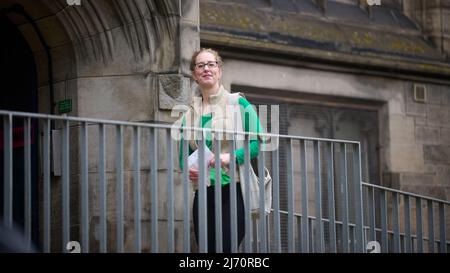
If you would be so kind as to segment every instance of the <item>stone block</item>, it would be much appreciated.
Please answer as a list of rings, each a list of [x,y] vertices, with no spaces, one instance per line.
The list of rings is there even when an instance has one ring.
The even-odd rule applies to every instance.
[[[159,105],[159,108],[165,110],[171,110],[174,106],[179,105],[186,105],[188,102],[190,86],[190,79],[182,76],[178,74],[170,74],[168,75],[164,74],[158,76]]]
[[[438,166],[436,172],[436,178],[437,184],[442,185],[450,186],[450,182],[449,184],[450,178],[450,165],[446,166]]]
[[[442,85],[441,89],[443,90],[442,93],[442,104],[447,105],[445,106],[450,106],[450,88],[446,87],[443,87]]]
[[[406,103],[406,114],[410,116],[414,116],[425,117],[426,115],[426,105],[422,103]]]
[[[433,85],[429,84],[428,86],[427,84],[427,103],[430,104],[442,104],[442,93],[443,93],[439,85]]]
[[[191,58],[194,52],[200,48],[200,43],[199,28],[198,24],[193,23],[185,21],[180,22],[180,36],[179,40],[180,56],[181,63],[180,64],[181,73],[185,75],[191,75],[190,64]]]
[[[450,129],[445,128],[441,128],[440,135],[440,136],[442,143],[450,143]]]
[[[131,75],[127,76],[116,76],[106,77],[84,78],[78,79],[78,96],[79,116],[94,118],[110,119],[126,121],[147,121],[153,119],[153,111],[152,102],[156,92],[152,87],[152,82],[153,78],[145,78],[141,75]]]
[[[182,19],[186,20],[198,25],[199,23],[199,0],[181,0],[181,13]]]
[[[420,117],[416,116],[415,118],[414,116],[414,122],[415,126],[423,126],[427,125],[427,121],[425,117]]]
[[[431,105],[427,105],[427,116],[428,124],[441,126],[450,127],[450,111],[448,107]]]
[[[433,174],[415,173],[402,173],[400,176],[400,181],[401,185],[434,185],[435,177]]]
[[[392,172],[421,172],[424,170],[424,166],[423,149],[421,145],[411,144],[391,143],[390,148],[390,163],[391,161],[390,167]]]
[[[401,115],[391,115],[389,122],[390,138],[391,142],[395,143],[399,142],[403,144],[409,143],[413,144],[415,140],[414,137],[414,118]]]
[[[447,146],[441,145],[424,145],[423,148],[424,157],[425,163],[430,164],[444,164],[442,165],[450,164],[450,146],[446,145]]]
[[[438,127],[417,126],[416,126],[415,129],[415,133],[416,141],[422,143],[438,143],[440,140],[440,128]]]

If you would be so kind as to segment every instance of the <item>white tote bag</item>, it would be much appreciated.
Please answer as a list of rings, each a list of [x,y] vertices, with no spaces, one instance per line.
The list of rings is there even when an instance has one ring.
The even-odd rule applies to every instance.
[[[250,193],[250,209],[252,214],[256,216],[260,215],[260,188],[261,184],[258,177],[255,173],[250,163],[249,165],[249,175],[250,181],[249,185]],[[272,207],[272,179],[268,170],[265,166],[263,171],[265,172],[264,179],[264,210],[265,214],[270,214]],[[240,94],[238,93],[234,93],[230,95],[230,104],[234,105],[239,107],[239,113],[238,117],[236,121],[236,131],[244,131],[244,128],[242,124],[242,116],[240,112],[240,107],[238,102]],[[245,206],[247,206],[246,194],[246,181],[247,183],[246,175],[245,164],[241,164],[239,167],[239,174],[241,189],[243,196]],[[243,142],[238,140],[236,144],[237,149],[243,148]]]

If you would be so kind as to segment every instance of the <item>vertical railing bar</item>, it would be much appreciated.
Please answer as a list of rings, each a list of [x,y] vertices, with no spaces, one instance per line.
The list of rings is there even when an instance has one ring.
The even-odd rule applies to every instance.
[[[249,137],[246,133],[244,140],[244,177],[245,195],[244,197],[246,206],[245,207],[245,238],[244,251],[250,254],[251,250],[252,228],[252,221],[251,212],[252,214],[250,203],[251,205],[250,197],[251,193],[250,182],[251,177],[250,176],[250,160],[249,141]]]
[[[376,241],[376,236],[375,225],[376,221],[375,216],[375,196],[374,192],[375,192],[374,188],[370,187],[368,187],[368,203],[369,217],[368,215],[369,220],[370,240],[372,241]]]
[[[3,192],[4,196],[3,203],[3,224],[8,228],[13,228],[13,133],[12,135],[13,129],[12,114],[3,117],[4,139],[4,179]]]
[[[387,194],[386,190],[382,189],[380,190],[381,208],[381,240],[382,242],[381,249],[383,253],[387,253],[388,251],[388,240],[387,219]]]
[[[443,253],[447,253],[446,233],[445,205],[443,203],[439,203],[439,211],[440,231],[440,252]]]
[[[134,220],[135,242],[135,251],[140,254],[141,250],[141,199],[140,192],[141,194],[140,185],[140,127],[134,125],[133,130],[133,153],[134,157],[133,162],[133,172],[134,194]]]
[[[423,239],[422,226],[423,228],[422,221],[422,212],[421,199],[420,197],[416,197],[416,220],[417,246],[417,252],[419,253],[423,253]]]
[[[223,251],[223,247],[222,232],[223,234],[222,225],[222,194],[221,167],[220,152],[221,154],[220,139],[220,133],[214,133],[214,146],[215,168],[215,226],[215,230],[216,252],[221,254]]]
[[[334,182],[334,146],[333,142],[327,142],[328,150],[327,154],[328,170],[328,207],[329,229],[329,234],[330,238],[329,247],[329,251],[336,254],[336,232],[335,215]]]
[[[32,217],[31,212],[31,156],[31,118],[24,118],[24,171],[25,175],[24,179],[25,185],[25,195],[24,202],[25,200],[24,209],[25,234],[26,248],[30,251],[32,246],[31,237],[31,221]]]
[[[429,247],[428,252],[430,253],[434,253],[435,251],[434,247],[435,243],[434,232],[434,220],[433,201],[431,200],[427,200],[428,214],[428,227]]]
[[[105,131],[105,127],[103,123],[98,123],[99,133],[99,197],[100,207],[99,205],[100,213],[100,253],[107,253],[107,222],[106,215],[107,217],[106,198],[107,198],[106,193],[106,154],[105,149],[106,151],[105,144],[106,140]]]
[[[70,202],[69,165],[69,133],[70,135],[69,128],[69,123],[68,119],[63,121],[62,136],[62,143],[61,141],[62,147],[62,209],[63,217],[62,221],[63,225],[63,234],[62,247],[63,251],[66,250],[66,245],[70,240]]]
[[[393,193],[393,217],[394,235],[393,233],[394,239],[394,253],[400,253],[400,236],[399,209],[399,198],[398,193],[394,192]]]
[[[206,253],[208,250],[208,238],[207,234],[208,230],[207,223],[207,187],[206,181],[210,181],[209,173],[206,171],[205,152],[205,132],[206,131],[202,130],[199,148],[199,179],[198,202],[198,216],[199,238],[199,253]]]
[[[302,205],[301,203],[302,209],[302,220],[301,218],[302,226],[302,252],[306,253],[310,252],[309,243],[309,233],[310,231],[308,221],[308,195],[309,195],[308,191],[307,170],[306,147],[306,141],[301,139],[300,144],[300,148],[301,170],[302,175],[301,180],[301,187]]]
[[[167,251],[170,253],[174,252],[174,195],[174,191],[173,168],[173,144],[171,136],[170,129],[167,129],[166,133],[167,153],[167,194],[168,200],[167,198],[168,207],[167,205],[168,210],[167,214],[168,228],[167,230],[168,234],[168,247]]]
[[[43,187],[43,250],[45,253],[49,253],[51,249],[50,248],[51,237],[50,228],[51,198],[50,197],[50,125],[51,121],[48,119],[44,120],[43,133]]]
[[[302,233],[302,220],[303,216],[300,212],[300,215],[295,218],[296,222],[297,229],[296,231],[297,237],[299,241],[296,244],[295,252],[300,253],[302,253]]]
[[[325,249],[324,248],[324,235],[322,217],[322,207],[321,184],[321,173],[320,150],[320,141],[314,141],[314,156],[315,164],[314,162],[315,178],[315,189],[316,201],[315,199],[316,205],[316,235],[316,251],[320,253],[324,253]]]
[[[237,188],[236,173],[236,156],[235,158],[236,140],[235,142],[236,137],[234,133],[229,136],[230,142],[229,140],[230,162],[230,179],[231,177],[230,186],[230,218],[231,240],[231,252],[235,254],[238,250],[238,245],[237,222],[237,197],[236,192]]]
[[[341,143],[341,179],[342,209],[343,214],[342,217],[342,240],[343,252],[345,253],[349,252],[349,228],[348,223],[349,225],[348,200],[348,190],[347,183],[348,185],[347,160],[347,152],[345,143]]]
[[[116,186],[117,188],[116,193],[117,209],[116,213],[117,219],[116,225],[117,233],[116,231],[117,247],[117,252],[120,253],[124,252],[124,195],[124,168],[123,159],[124,155],[123,146],[123,125],[117,125],[116,128]]]
[[[362,194],[361,171],[361,147],[359,143],[355,145],[353,160],[354,160],[354,195],[355,201],[354,199],[355,205],[355,222],[356,226],[355,235],[356,247],[355,252],[363,253],[365,251],[363,233],[363,221],[362,198]]]
[[[267,234],[266,227],[266,222],[265,199],[265,186],[260,186],[260,205],[259,228],[259,235],[258,237],[260,241],[259,250],[260,253],[267,253],[267,245],[266,234]],[[265,179],[265,159],[264,152],[262,148],[264,146],[260,141],[260,147],[258,157],[258,176],[260,180],[260,185],[264,185]]]
[[[273,210],[274,218],[274,238],[275,248],[274,252],[279,253],[281,252],[281,241],[280,218],[280,206],[279,183],[279,147],[272,152],[272,166],[274,171],[273,174],[273,202],[274,212]],[[277,142],[278,144],[278,139]]]
[[[311,237],[309,241],[309,248],[311,253],[316,253],[316,245],[315,235],[316,229],[315,231],[313,227],[315,226],[313,222],[314,222],[314,219],[311,218],[310,220],[308,217],[308,227],[310,231],[310,237]]]
[[[184,237],[183,244],[185,253],[191,252],[190,235],[190,209],[189,211],[190,203],[190,192],[188,162],[188,156],[189,150],[187,137],[188,133],[187,130],[183,130],[183,135],[182,148],[183,152],[182,154],[183,170],[182,174],[183,192],[183,221],[183,239]]]
[[[81,245],[83,253],[89,253],[89,201],[88,178],[88,129],[87,122],[83,122],[81,125],[81,131],[80,129],[81,137],[80,157],[81,171],[81,236],[82,240]]]
[[[288,139],[287,156],[287,183],[288,205],[288,252],[292,253],[295,251],[294,220],[294,182],[293,177],[294,175],[293,170],[292,153],[293,147],[291,138]]]
[[[412,247],[411,242],[412,244],[411,237],[411,223],[410,208],[410,204],[409,199],[410,199],[409,195],[404,195],[404,208],[405,228],[405,252],[407,253],[411,253],[412,251]]]
[[[352,228],[352,232],[351,230],[353,241],[352,239],[353,245],[353,251],[351,252],[357,252],[357,244],[356,239],[357,241],[356,234],[356,226],[353,226]]]
[[[157,154],[158,154],[157,143],[158,138],[157,135],[157,128],[150,128],[149,139],[150,160],[151,188],[151,240],[151,252],[155,253],[159,252],[158,224],[158,172],[157,161],[158,163]]]

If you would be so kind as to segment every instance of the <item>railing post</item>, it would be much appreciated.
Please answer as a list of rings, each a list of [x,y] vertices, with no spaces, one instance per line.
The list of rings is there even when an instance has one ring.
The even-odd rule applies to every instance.
[[[292,153],[293,148],[292,143],[292,139],[288,138],[287,157],[287,184],[288,206],[288,252],[293,253],[295,250],[295,246],[294,225],[294,182],[293,178],[294,174],[293,172]]]
[[[87,123],[83,122],[81,125],[81,131],[80,129],[81,139],[80,155],[81,183],[81,241],[82,253],[89,253],[89,198],[88,175],[88,163],[89,165],[88,156],[88,130]]]
[[[104,124],[100,123],[98,124],[99,132],[98,130],[99,136],[99,195],[99,199],[100,207],[99,205],[100,213],[100,253],[107,253],[107,223],[106,190],[106,147],[105,142],[106,144],[105,128]]]
[[[273,213],[274,215],[274,236],[275,252],[280,254],[281,250],[281,243],[280,220],[280,206],[279,183],[279,146],[277,149],[272,152],[272,157],[273,177],[272,175],[273,181],[273,205],[274,209]],[[277,138],[277,142],[279,141]]]
[[[399,200],[398,193],[394,191],[393,196],[393,218],[394,232],[393,237],[394,235],[394,253],[400,253],[401,251],[400,238],[400,231],[399,212]]]
[[[383,190],[380,190],[380,201],[381,209],[380,207],[381,213],[381,248],[382,252],[387,253],[388,251],[388,236],[387,215],[387,193],[385,189],[381,189]]]
[[[174,252],[174,193],[173,169],[173,149],[172,140],[169,128],[166,131],[167,156],[167,199],[168,197],[167,204],[167,229],[168,235],[167,239],[168,243],[168,248],[167,252],[172,253]]]
[[[334,147],[333,142],[328,142],[327,146],[328,146],[327,152],[328,170],[328,208],[329,230],[330,241],[329,244],[329,251],[336,254],[336,234],[335,215],[334,182]]]
[[[423,253],[423,235],[422,230],[423,226],[422,221],[422,208],[421,204],[422,202],[420,197],[416,197],[416,223],[417,243],[417,252],[422,253]]]
[[[446,231],[446,229],[445,204],[441,203],[439,203],[439,211],[440,231],[440,252],[443,253],[447,253]]]
[[[4,187],[3,191],[4,197],[3,202],[3,224],[8,228],[12,228],[13,224],[13,136],[12,132],[13,130],[12,115],[10,114],[3,117],[4,143]]]
[[[123,153],[124,155],[123,146],[123,125],[117,125],[116,128],[116,196],[117,208],[116,213],[117,221],[116,225],[117,231],[116,235],[117,245],[117,252],[120,253],[124,252],[124,195],[123,191],[124,183],[124,174]]]
[[[412,251],[411,230],[411,226],[410,207],[410,200],[409,195],[405,195],[404,198],[404,207],[405,227],[405,252],[407,253],[411,253]]]
[[[207,217],[208,215],[207,210],[209,209],[207,206],[207,181],[209,182],[210,178],[209,174],[206,170],[205,153],[205,132],[203,129],[200,135],[200,145],[198,146],[199,156],[199,171],[198,208],[198,219],[199,245],[199,253],[208,253],[208,235],[207,237],[208,229],[208,221]]]
[[[140,254],[141,250],[141,198],[140,193],[141,195],[140,184],[140,128],[134,125],[133,130],[133,157],[134,155],[133,162],[133,188],[134,206],[134,221],[135,251]]]
[[[63,217],[62,221],[63,225],[63,233],[62,248],[64,252],[66,249],[66,245],[70,240],[70,186],[69,182],[70,178],[69,161],[70,163],[69,150],[69,133],[70,135],[69,127],[69,123],[68,119],[63,121],[62,136],[62,142],[61,140],[62,148],[62,209]]]
[[[236,192],[237,188],[236,177],[236,159],[235,155],[236,143],[236,137],[234,133],[229,136],[230,142],[229,140],[230,160],[230,175],[231,179],[230,184],[230,218],[231,240],[231,252],[236,253],[238,250],[238,245],[237,222],[237,197]]]
[[[342,208],[342,251],[345,253],[349,252],[349,228],[348,223],[349,225],[348,208],[348,186],[347,161],[347,157],[346,144],[342,142],[340,146],[341,154],[340,166],[341,168],[340,172],[341,176],[341,180],[342,202],[341,200]]]
[[[222,236],[223,232],[222,225],[222,194],[221,167],[220,152],[221,154],[220,139],[220,133],[214,133],[214,147],[215,169],[215,188],[214,186],[215,194],[215,225],[216,253],[223,253],[223,247]]]
[[[187,134],[188,136],[187,128],[183,130],[182,150],[183,151],[182,156],[183,168],[182,173],[183,195],[183,237],[184,238],[183,243],[185,253],[191,252],[190,235],[190,208],[189,210],[190,204],[190,187],[189,182],[190,184],[189,177],[189,166],[187,166],[189,149],[188,145]]]
[[[300,140],[300,148],[301,170],[301,200],[302,214],[301,223],[302,229],[301,227],[302,233],[302,252],[308,253],[310,251],[309,242],[310,244],[309,235],[310,230],[309,228],[308,213],[309,215],[308,208],[308,195],[309,197],[308,188],[307,162],[306,151],[306,140]]]
[[[434,234],[434,220],[433,201],[431,200],[427,200],[428,214],[428,231],[429,243],[429,247],[428,252],[430,253],[434,253],[434,247],[435,243]]]
[[[44,177],[43,182],[43,240],[43,249],[45,253],[49,253],[51,249],[50,250],[51,235],[50,228],[51,220],[50,222],[51,214],[51,208],[50,185],[50,126],[51,122],[50,119],[45,119],[43,129],[43,173]]]
[[[316,217],[315,222],[316,220],[316,237],[317,235],[315,251],[321,253],[325,252],[324,243],[324,235],[322,217],[322,189],[321,185],[322,181],[321,175],[320,146],[320,141],[314,141],[314,159],[315,165],[314,163],[315,177],[315,187],[316,205],[315,209]]]
[[[252,226],[251,205],[250,197],[251,193],[250,182],[251,177],[250,176],[250,169],[251,167],[250,162],[249,141],[249,137],[246,133],[244,136],[244,177],[245,181],[241,181],[241,183],[244,182],[245,190],[245,196],[242,197],[245,199],[245,204],[247,204],[245,207],[245,236],[244,249],[246,253],[251,253]]]
[[[157,162],[158,162],[157,155],[158,152],[157,147],[158,140],[157,133],[157,128],[151,128],[149,137],[150,165],[151,187],[151,233],[151,252],[155,253],[159,252],[158,222],[158,169]]]
[[[24,176],[25,182],[25,202],[24,207],[25,237],[28,250],[31,250],[32,244],[31,236],[32,222],[32,218],[31,209],[32,203],[31,180],[31,118],[24,118],[24,166],[25,178]]]
[[[259,238],[260,242],[259,247],[259,252],[262,253],[266,253],[267,251],[267,239],[266,241],[267,236],[266,221],[265,202],[265,187],[260,187],[260,206],[259,229]],[[265,159],[264,152],[261,148],[263,144],[261,142],[260,145],[260,151],[258,155],[258,172],[259,172],[258,176],[260,179],[260,183],[264,183],[265,177]],[[264,184],[259,184],[262,185]]]
[[[355,233],[356,247],[355,252],[361,252],[359,253],[365,252],[363,230],[363,211],[362,194],[361,171],[361,152],[360,143],[354,145],[353,153],[354,152],[353,158],[354,164],[353,171],[354,169],[354,183],[355,213],[356,235]]]

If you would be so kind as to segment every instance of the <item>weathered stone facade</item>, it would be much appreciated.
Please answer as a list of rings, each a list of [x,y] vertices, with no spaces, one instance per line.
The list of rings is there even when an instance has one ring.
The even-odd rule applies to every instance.
[[[81,0],[79,5],[70,5],[64,0],[44,0],[40,1],[3,1],[0,6],[21,31],[34,54],[37,66],[39,93],[38,112],[59,114],[55,103],[64,99],[72,99],[72,111],[66,114],[73,116],[144,122],[157,120],[162,121],[170,121],[170,117],[164,112],[172,108],[174,104],[186,103],[190,93],[189,64],[191,55],[199,46],[199,0],[186,1],[181,0],[158,1],[146,0],[121,1],[111,0],[93,1]],[[71,138],[71,239],[77,239],[79,234],[79,175],[80,171],[78,146],[79,142],[78,136],[79,128],[73,126]],[[98,163],[92,159],[89,163],[90,199],[90,228],[92,232],[91,251],[97,251],[99,237],[98,230]],[[60,176],[54,176],[52,203],[55,210],[52,216],[52,250],[57,251],[61,250],[61,219],[60,215],[61,193]],[[108,231],[109,251],[115,250],[115,209],[114,205],[115,177],[112,173],[107,175],[108,210]],[[132,200],[132,190],[131,159],[125,158],[124,174],[126,203]],[[90,126],[88,136],[90,140],[89,147],[89,158],[96,158],[98,154],[98,133],[95,126]],[[52,79],[48,77],[48,57],[43,45],[31,23],[35,24],[40,31],[51,55],[53,68]],[[114,145],[107,143],[106,172],[114,170]],[[126,234],[130,234],[129,229],[133,230],[132,207],[127,207],[125,223]],[[14,4],[20,4],[33,22],[27,21],[23,14],[11,10]],[[127,235],[125,245],[127,251],[134,251],[133,239]],[[143,178],[149,175],[148,159],[144,163],[142,174]],[[131,135],[125,132],[125,143],[130,143]],[[161,176],[166,175],[165,165],[160,167]],[[148,216],[143,217],[144,229]],[[106,135],[114,134],[112,128]],[[60,124],[56,123],[55,130],[59,129]],[[180,218],[181,212],[177,211],[176,216]],[[55,101],[49,101],[52,95]],[[178,252],[180,243],[176,243]],[[125,146],[126,151],[132,147]],[[143,245],[144,250],[150,247]],[[53,91],[48,87],[51,83]]]

